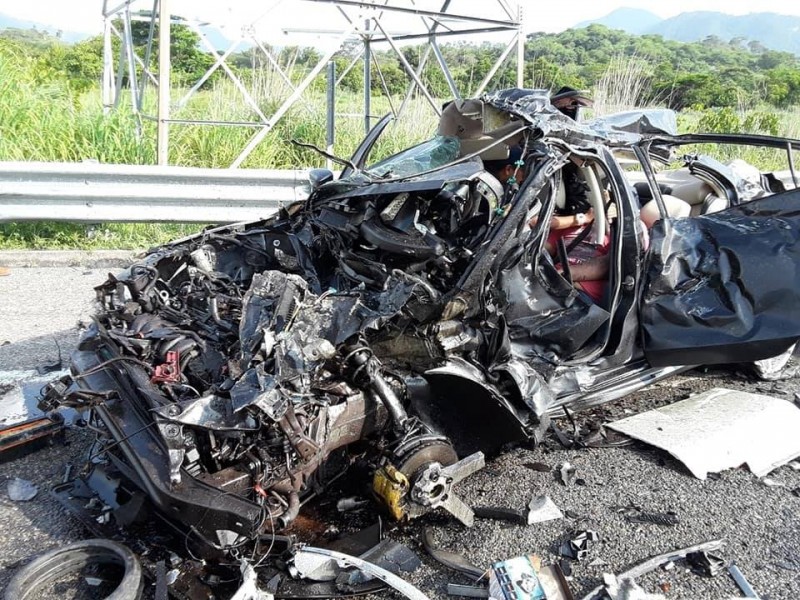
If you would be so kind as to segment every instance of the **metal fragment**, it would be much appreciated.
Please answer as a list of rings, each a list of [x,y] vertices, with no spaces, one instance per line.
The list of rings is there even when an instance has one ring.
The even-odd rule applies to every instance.
[[[483,577],[486,572],[486,570],[474,565],[461,555],[457,553],[437,548],[434,543],[431,529],[426,529],[423,533],[422,543],[428,554],[438,562],[447,567],[462,573],[477,580]]]
[[[746,598],[759,598],[758,594],[754,590],[736,564],[733,561],[728,567],[728,571],[739,587]]]
[[[713,551],[721,548],[724,542],[720,539],[706,542],[649,558],[641,563],[617,576],[620,580],[625,578],[634,580],[639,577],[654,570],[660,566],[669,564],[684,558],[690,553],[700,551]],[[603,591],[605,585],[599,585],[583,597],[581,600],[599,600]]]
[[[489,592],[488,588],[450,583],[447,583],[447,594],[451,596],[456,596],[474,598],[489,598]]]
[[[299,556],[302,561],[304,555],[309,554],[313,556],[327,557],[335,561],[342,568],[354,567],[377,579],[382,581],[410,600],[429,600],[429,598],[415,587],[389,571],[362,559],[330,550],[309,546],[305,546],[295,552],[295,562]]]

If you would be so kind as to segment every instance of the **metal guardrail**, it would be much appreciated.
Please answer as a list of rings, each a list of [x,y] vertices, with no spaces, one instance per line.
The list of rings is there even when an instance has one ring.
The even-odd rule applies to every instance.
[[[46,220],[98,223],[105,222],[175,222],[228,223],[268,217],[281,206],[307,197],[307,170],[243,170],[172,167],[116,165],[89,163],[0,162],[0,222]]]
[[[216,169],[184,167],[142,166],[84,163],[0,162],[0,222],[48,220],[91,223],[112,222],[169,222],[226,223],[261,219],[269,216],[282,206],[306,198],[308,194],[307,170]],[[789,189],[794,187],[792,174],[789,170],[772,173]]]

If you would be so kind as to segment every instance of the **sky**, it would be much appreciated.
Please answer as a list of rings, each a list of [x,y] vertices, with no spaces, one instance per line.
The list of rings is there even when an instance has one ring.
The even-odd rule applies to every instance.
[[[788,2],[784,0],[759,0],[756,4],[751,0],[672,0],[656,3],[651,0],[571,0],[567,2],[536,0],[506,0],[514,7],[518,2],[522,6],[526,31],[559,32],[582,21],[601,17],[620,7],[642,8],[665,18],[684,12],[699,11],[716,11],[736,15],[743,15],[758,11],[800,16],[800,2]],[[239,30],[242,25],[257,22],[257,27],[276,26],[300,26],[311,29],[331,29],[333,22],[338,27],[346,22],[332,5],[301,0],[170,0],[174,13],[225,23],[227,28]],[[102,12],[105,0],[0,0],[0,13],[20,19],[34,21],[58,29],[75,32],[98,33],[102,31]],[[482,16],[487,16],[486,7],[491,6],[502,19],[498,0],[452,0],[450,11],[475,14],[483,7]],[[152,8],[152,0],[137,0],[131,5],[134,10]],[[415,4],[427,9],[439,6],[441,1],[417,0]],[[123,0],[106,0],[109,7],[121,4]]]

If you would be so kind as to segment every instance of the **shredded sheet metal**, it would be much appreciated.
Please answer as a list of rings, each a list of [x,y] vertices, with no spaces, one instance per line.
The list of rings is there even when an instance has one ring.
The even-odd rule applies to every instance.
[[[310,554],[335,560],[338,565],[343,568],[355,567],[365,573],[384,582],[409,600],[429,600],[428,596],[400,577],[379,566],[359,558],[331,550],[308,546],[305,546],[295,552],[295,562],[306,554]]]
[[[800,409],[790,402],[769,396],[717,388],[673,404],[614,422],[608,427],[667,451],[683,463],[698,479],[705,480],[709,472],[716,472],[746,464],[756,476],[761,477],[800,455]]]

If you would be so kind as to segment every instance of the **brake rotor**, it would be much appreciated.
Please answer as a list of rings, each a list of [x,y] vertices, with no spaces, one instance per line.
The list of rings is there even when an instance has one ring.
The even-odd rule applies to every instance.
[[[420,436],[401,445],[396,452],[395,458],[398,470],[405,478],[409,484],[405,498],[404,512],[411,517],[415,517],[437,508],[444,508],[465,525],[469,526],[473,525],[474,515],[472,509],[453,492],[453,485],[485,466],[483,454],[479,452],[460,460],[452,446],[446,439],[436,436]]]
[[[401,472],[410,480],[411,480],[420,469],[429,464],[436,462],[444,466],[448,466],[454,464],[458,459],[456,452],[448,442],[441,440],[436,440],[426,441],[421,440],[419,445],[403,452],[403,454],[397,458],[396,467]]]

